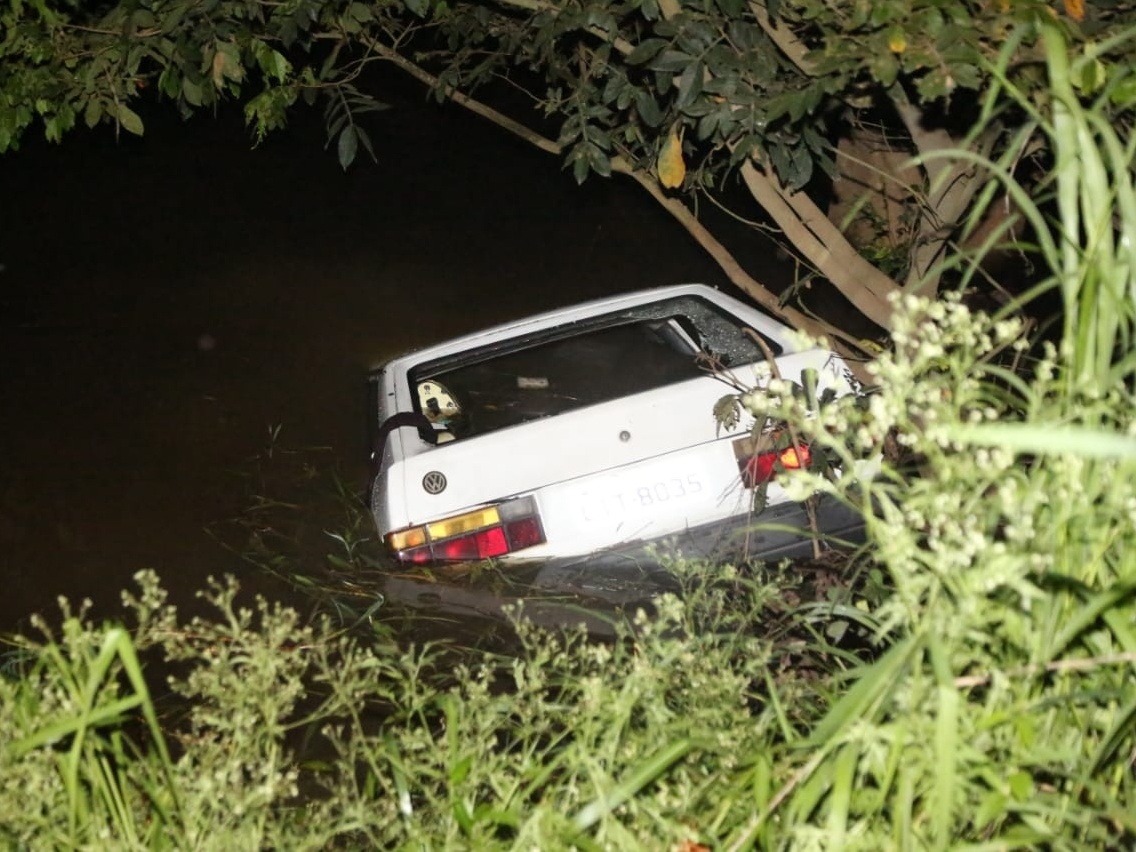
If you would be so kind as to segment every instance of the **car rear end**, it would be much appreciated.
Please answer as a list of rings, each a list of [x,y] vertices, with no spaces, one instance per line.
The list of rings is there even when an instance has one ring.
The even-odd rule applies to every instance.
[[[399,561],[411,565],[496,558],[505,561],[540,561],[584,558],[669,539],[719,543],[749,522],[757,479],[796,462],[782,448],[755,459],[746,422],[725,430],[713,415],[715,403],[733,389],[722,381],[724,367],[740,382],[759,382],[770,373],[760,345],[742,340],[754,327],[785,377],[815,369],[824,384],[847,390],[844,366],[829,352],[817,349],[794,351],[781,325],[709,288],[679,286],[589,305],[477,335],[397,359],[375,376],[379,422],[406,412],[419,416],[416,426],[389,431],[372,491],[376,526]],[[788,529],[804,519],[775,484],[769,484],[767,502]]]

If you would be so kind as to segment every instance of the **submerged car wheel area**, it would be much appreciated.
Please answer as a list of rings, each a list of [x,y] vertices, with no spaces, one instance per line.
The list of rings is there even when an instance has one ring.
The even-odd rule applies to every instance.
[[[807,446],[770,448],[752,439],[752,422],[723,427],[713,415],[715,402],[733,389],[724,379],[758,387],[772,375],[771,356],[780,375],[797,376],[807,369],[817,372],[821,388],[851,392],[846,365],[829,350],[797,348],[786,327],[744,303],[712,288],[692,283],[606,298],[516,321],[397,357],[372,374],[376,438],[370,502],[378,531],[397,561],[409,566],[494,559],[502,563],[594,563],[621,559],[648,546],[668,546],[688,556],[774,558],[812,549],[804,508],[789,501],[772,479],[776,470],[809,466]],[[838,537],[852,534],[861,520],[843,505],[822,503],[814,514],[820,532]],[[763,512],[754,515],[754,493],[760,487],[767,503]]]

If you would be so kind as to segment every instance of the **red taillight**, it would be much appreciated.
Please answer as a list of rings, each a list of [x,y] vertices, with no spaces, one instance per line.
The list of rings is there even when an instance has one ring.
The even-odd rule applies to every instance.
[[[543,543],[545,539],[539,518],[534,516],[519,519],[506,524],[505,529],[508,538],[510,550],[517,550]]]
[[[473,534],[437,543],[431,550],[435,561],[459,561],[476,560],[478,556],[478,550],[475,538]]]
[[[753,488],[771,480],[777,470],[800,469],[807,468],[811,460],[811,452],[805,444],[776,450],[771,450],[753,455],[738,457],[739,468],[745,488]]]
[[[535,502],[531,496],[501,503],[388,534],[385,541],[401,562],[421,565],[440,562],[462,562],[493,558],[546,542]]]
[[[510,549],[508,546],[503,528],[499,527],[494,527],[474,534],[474,538],[477,549],[477,556],[482,559],[495,557],[508,553]]]

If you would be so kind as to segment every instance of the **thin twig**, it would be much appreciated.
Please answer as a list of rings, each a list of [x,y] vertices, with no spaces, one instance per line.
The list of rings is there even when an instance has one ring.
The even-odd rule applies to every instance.
[[[770,366],[772,376],[782,383],[783,381],[775,356],[764,339],[754,329],[744,328],[744,332],[753,339],[762,350]],[[816,515],[815,506],[810,499],[804,503],[812,536],[813,559],[819,560],[821,555],[819,539],[819,529]],[[803,458],[802,447],[798,432],[792,423],[786,420],[786,424],[798,462]]]
[[[738,841],[728,847],[729,852],[737,852],[742,849],[751,847],[753,836],[765,821],[803,780],[810,776],[827,756],[827,752],[821,749],[811,759],[799,768],[777,792],[766,807],[756,814],[742,833]]]
[[[1032,665],[1011,669],[1003,673],[1010,678],[1028,678],[1044,673],[1079,671],[1088,671],[1105,666],[1123,663],[1136,663],[1136,652],[1123,652],[1094,657],[1057,660],[1043,665]],[[995,676],[994,672],[989,674],[960,676],[954,679],[953,684],[959,688],[968,688],[990,684]]]

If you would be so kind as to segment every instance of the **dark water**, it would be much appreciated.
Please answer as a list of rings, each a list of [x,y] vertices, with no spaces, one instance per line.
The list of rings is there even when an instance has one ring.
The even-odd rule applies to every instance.
[[[115,141],[110,130],[77,134],[58,147],[35,143],[0,159],[0,526],[0,631],[20,625],[32,610],[53,611],[56,595],[91,599],[108,614],[136,569],[153,566],[177,598],[201,587],[207,574],[237,572],[244,587],[283,595],[265,576],[236,562],[204,530],[239,511],[247,495],[233,471],[265,447],[270,429],[290,446],[321,446],[349,480],[365,478],[365,371],[400,350],[545,308],[640,287],[691,280],[721,283],[721,274],[689,237],[630,182],[591,180],[580,189],[554,160],[463,113],[408,97],[371,123],[379,159],[344,174],[323,147],[318,122],[306,119],[254,152],[238,120],[198,118],[185,125],[165,112],[150,120],[146,138]]]

